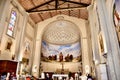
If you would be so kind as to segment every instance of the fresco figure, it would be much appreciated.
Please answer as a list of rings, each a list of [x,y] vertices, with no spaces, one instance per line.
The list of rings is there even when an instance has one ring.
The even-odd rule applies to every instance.
[[[59,61],[62,62],[63,60],[63,56],[62,52],[60,52],[59,57]]]

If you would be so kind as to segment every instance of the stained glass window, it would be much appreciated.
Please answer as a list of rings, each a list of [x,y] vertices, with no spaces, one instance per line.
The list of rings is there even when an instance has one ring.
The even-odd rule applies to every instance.
[[[9,36],[14,37],[14,32],[15,24],[17,16],[17,15],[16,11],[12,10],[9,22],[8,26],[7,33]]]

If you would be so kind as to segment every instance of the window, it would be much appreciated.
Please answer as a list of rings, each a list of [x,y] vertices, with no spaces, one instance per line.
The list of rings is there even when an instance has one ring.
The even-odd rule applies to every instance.
[[[16,22],[17,16],[17,12],[13,10],[12,9],[10,18],[7,31],[7,35],[8,35],[12,37],[14,37],[15,24]]]

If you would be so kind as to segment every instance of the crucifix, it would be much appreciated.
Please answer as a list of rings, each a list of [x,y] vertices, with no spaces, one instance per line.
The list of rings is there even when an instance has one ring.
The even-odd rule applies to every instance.
[[[64,71],[64,62],[61,62],[62,67],[61,72],[62,74]]]

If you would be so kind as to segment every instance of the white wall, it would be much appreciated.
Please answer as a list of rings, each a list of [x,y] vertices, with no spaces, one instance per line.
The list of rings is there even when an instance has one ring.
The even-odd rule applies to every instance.
[[[6,13],[4,17],[5,19],[5,23],[0,23],[0,25],[4,25],[4,29],[2,30],[1,28],[0,30],[4,31],[3,32],[1,40],[0,48],[1,52],[0,57],[0,61],[1,59],[4,60],[10,60],[12,59],[12,55],[15,55],[16,56],[16,60],[18,60],[19,61],[22,56],[23,51],[25,47],[24,43],[27,41],[30,43],[31,53],[31,57],[32,55],[34,38],[35,36],[34,34],[35,30],[34,32],[35,28],[35,23],[30,19],[32,18],[29,18],[27,13],[25,11],[16,0],[12,0],[11,2],[10,0],[9,4],[8,1],[5,1],[4,4],[6,4],[7,2],[7,5],[3,5],[3,3],[0,4],[2,4],[1,6],[5,6],[5,8],[1,7],[0,8],[1,10],[1,8],[5,9],[2,13]],[[7,35],[6,33],[9,22],[11,11],[12,9],[16,10],[17,14],[17,19],[15,27],[15,37],[13,38]],[[6,50],[7,42],[10,38],[12,42],[12,45],[10,50]],[[0,20],[4,20],[2,17]],[[7,9],[7,13],[6,11]],[[0,14],[2,15],[4,14]]]
[[[16,24],[20,22],[18,22],[19,13],[18,13],[18,10],[12,4],[5,5],[7,6],[7,14],[6,14],[6,20],[5,20],[5,23],[3,23],[3,24],[5,28],[4,27],[3,34],[2,34],[2,39],[1,39],[1,54],[0,54],[0,59],[6,59],[6,60],[11,60],[12,59],[12,56],[15,53],[15,47],[17,46],[15,44],[16,44],[16,36],[20,34],[17,34],[17,32],[14,33],[17,34],[13,39],[12,37],[8,36],[6,33],[7,32],[7,27],[8,27],[9,19],[10,19],[10,14],[12,9],[16,9],[16,12],[17,12],[17,21]],[[8,39],[11,39],[12,42],[12,45],[10,50],[6,50],[7,42],[8,42]],[[15,28],[17,28],[17,26],[19,26],[19,25],[15,25]],[[6,1],[7,2],[7,1]],[[19,32],[18,33],[19,33]]]
[[[51,62],[53,63],[47,62],[42,62],[43,73],[44,72],[56,72],[57,69],[62,69],[62,67],[61,63]],[[66,69],[70,71],[71,72],[78,72],[79,70],[80,63],[78,62],[64,62],[64,69]],[[49,67],[48,68],[48,66],[49,66]],[[51,66],[51,67],[50,68],[50,66]]]

